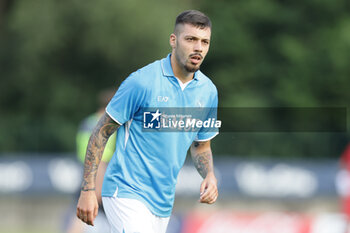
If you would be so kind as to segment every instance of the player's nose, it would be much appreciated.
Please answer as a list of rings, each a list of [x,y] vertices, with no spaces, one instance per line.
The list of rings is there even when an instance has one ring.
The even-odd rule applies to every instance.
[[[198,42],[194,43],[194,51],[197,52],[202,52],[202,45],[201,41],[196,41]]]

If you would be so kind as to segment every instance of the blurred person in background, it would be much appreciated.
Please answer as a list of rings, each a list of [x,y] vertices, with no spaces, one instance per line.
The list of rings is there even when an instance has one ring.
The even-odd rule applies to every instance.
[[[79,220],[75,215],[71,216],[68,224],[68,228],[66,229],[66,233],[93,233],[91,232],[102,233],[109,232],[109,228],[108,221],[106,220],[102,206],[101,192],[103,180],[104,175],[108,164],[115,150],[116,134],[115,132],[109,139],[107,143],[97,172],[96,179],[96,194],[97,200],[100,206],[99,210],[101,214],[99,216],[96,220],[96,227],[94,228],[88,226]],[[89,139],[98,121],[105,111],[105,108],[113,96],[116,91],[107,89],[100,92],[98,96],[99,108],[96,112],[90,115],[83,120],[80,125],[77,133],[76,140],[77,159],[84,165],[86,151]],[[80,193],[80,189],[76,196],[76,202],[78,198]]]
[[[159,132],[143,132],[143,121],[144,113],[142,109],[148,107],[173,107],[182,108],[191,107],[216,109],[218,103],[216,87],[209,78],[199,71],[201,65],[209,49],[211,34],[211,23],[209,18],[201,12],[191,10],[183,12],[177,16],[174,31],[170,36],[170,44],[173,51],[167,57],[152,63],[131,74],[122,84],[108,105],[104,114],[95,128],[88,145],[84,168],[84,176],[76,214],[84,222],[90,225],[94,225],[94,220],[98,212],[98,203],[95,191],[97,187],[95,179],[102,154],[108,138],[118,129],[116,151],[108,166],[103,183],[102,198],[105,212],[113,233],[165,233],[173,206],[178,172],[183,165],[189,148],[196,168],[203,178],[199,191],[199,202],[211,204],[218,198],[217,182],[214,172],[212,154],[210,142],[218,133],[217,131],[206,131],[202,126],[198,131],[188,132],[184,131],[167,133]],[[153,114],[153,120],[157,119],[160,115],[158,111]]]

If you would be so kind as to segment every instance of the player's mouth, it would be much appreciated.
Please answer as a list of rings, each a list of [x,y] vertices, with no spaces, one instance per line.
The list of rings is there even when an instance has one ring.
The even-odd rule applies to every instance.
[[[193,54],[195,55],[190,55],[190,60],[192,64],[196,64],[195,65],[200,63],[202,59],[202,55],[200,54]]]

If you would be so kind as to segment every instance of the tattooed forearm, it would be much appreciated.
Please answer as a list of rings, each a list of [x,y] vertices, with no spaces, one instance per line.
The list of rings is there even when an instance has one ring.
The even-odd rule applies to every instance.
[[[95,190],[95,179],[97,174],[97,170],[101,159],[103,154],[104,149],[109,137],[115,132],[119,125],[116,123],[105,113],[101,118],[94,129],[89,141],[85,158],[84,167],[84,172],[82,185],[80,190],[84,191]]]
[[[206,177],[208,173],[213,171],[213,162],[212,153],[209,145],[206,145],[207,142],[202,143],[198,142],[194,142],[192,147],[191,150],[191,156],[196,168],[200,175],[204,178]]]
[[[200,175],[204,178],[206,177],[209,171],[212,171],[212,154],[208,151],[196,155],[194,158],[194,160],[195,166]]]

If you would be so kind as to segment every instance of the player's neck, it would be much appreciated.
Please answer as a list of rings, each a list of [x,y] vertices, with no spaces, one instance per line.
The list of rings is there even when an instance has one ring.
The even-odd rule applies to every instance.
[[[176,56],[171,56],[171,64],[173,71],[174,75],[183,83],[185,83],[193,79],[194,75],[194,72],[189,72],[184,69],[184,68],[179,65],[175,57]]]

